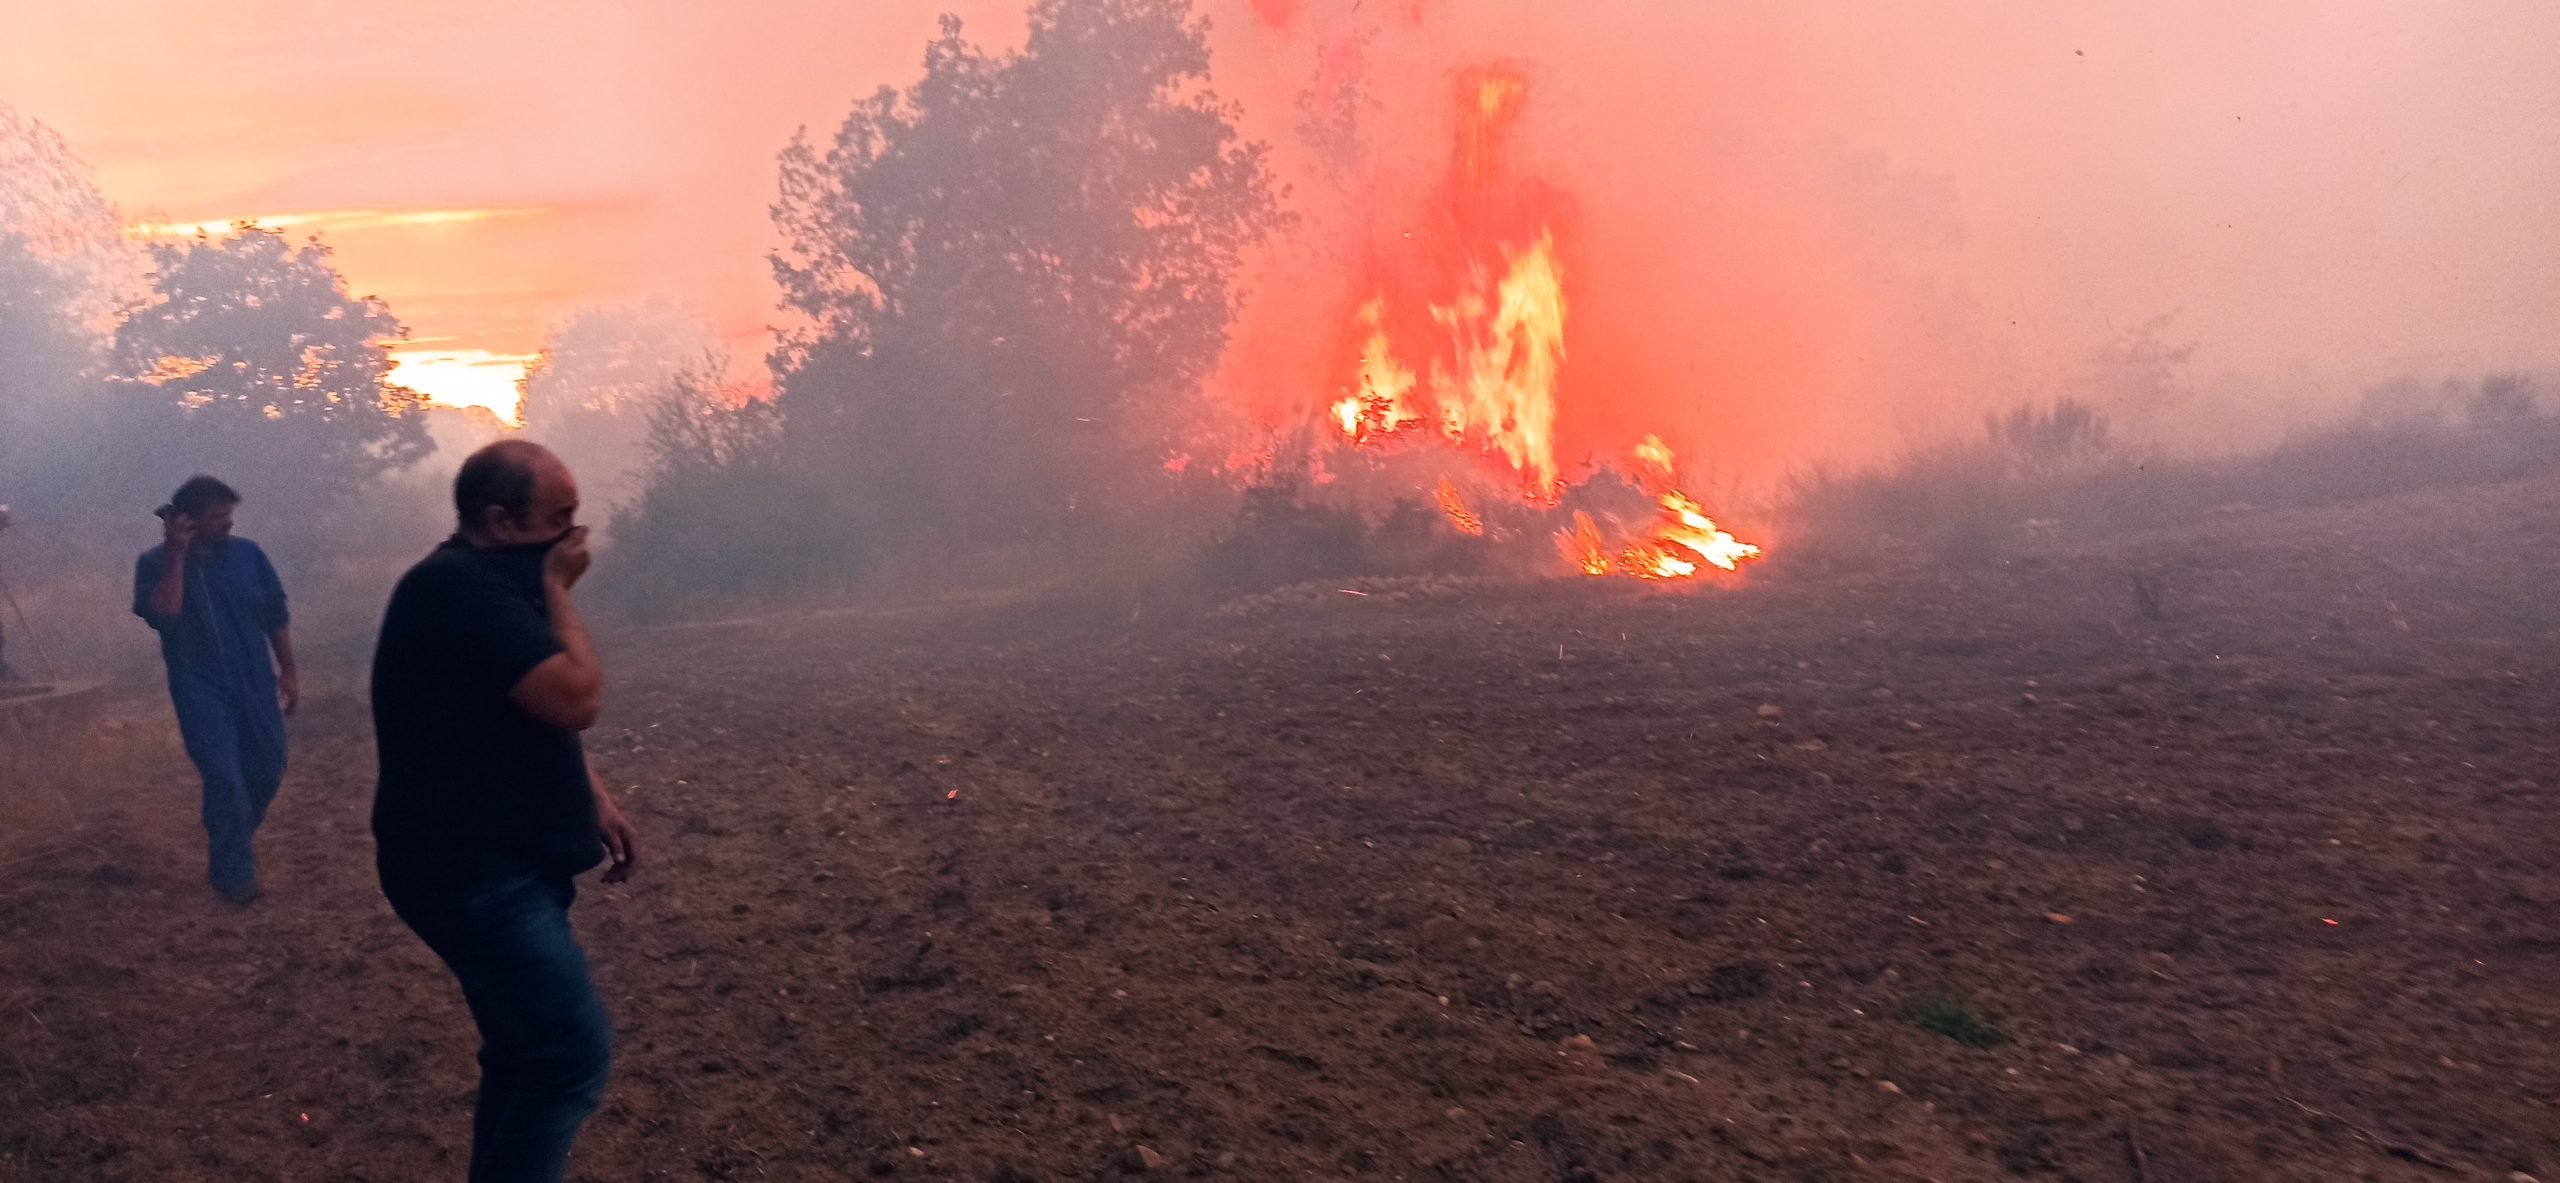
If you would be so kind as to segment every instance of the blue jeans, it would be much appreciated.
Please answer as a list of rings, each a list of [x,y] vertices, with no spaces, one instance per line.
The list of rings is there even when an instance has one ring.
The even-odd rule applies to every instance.
[[[276,795],[286,768],[286,732],[280,708],[270,688],[262,701],[243,703],[238,694],[188,678],[172,677],[170,691],[184,746],[202,779],[202,818],[208,841],[208,879],[218,890],[251,886],[256,880],[252,840]]]
[[[387,874],[384,889],[395,911],[454,972],[481,1035],[481,1086],[475,1110],[469,1183],[538,1183],[561,1180],[578,1129],[600,1104],[611,1057],[611,1028],[567,918],[575,887],[566,876],[527,872],[458,885],[405,883]]]

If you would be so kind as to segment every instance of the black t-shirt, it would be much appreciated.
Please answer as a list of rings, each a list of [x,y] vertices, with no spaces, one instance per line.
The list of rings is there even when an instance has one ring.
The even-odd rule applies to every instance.
[[[526,673],[565,649],[550,627],[541,577],[548,546],[475,547],[455,537],[427,556],[400,580],[387,607],[370,680],[380,771],[372,821],[383,879],[418,886],[467,883],[529,870],[572,876],[596,865],[604,855],[579,735],[547,726],[516,705],[509,694]]]

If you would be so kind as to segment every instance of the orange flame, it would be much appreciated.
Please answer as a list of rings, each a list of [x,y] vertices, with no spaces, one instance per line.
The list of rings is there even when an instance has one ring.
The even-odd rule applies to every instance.
[[[1589,576],[1598,577],[1609,575],[1614,565],[1602,542],[1596,525],[1588,514],[1577,511],[1573,516],[1574,528],[1558,531],[1557,538],[1559,550],[1565,558]]]
[[[1356,395],[1342,399],[1331,407],[1333,416],[1345,435],[1356,441],[1361,438],[1365,415],[1362,401]]]
[[[1501,280],[1490,303],[1482,290],[1483,275],[1451,305],[1433,307],[1433,314],[1459,340],[1458,362],[1448,370],[1434,369],[1433,388],[1451,434],[1463,440],[1472,432],[1523,474],[1532,499],[1551,504],[1558,496],[1557,465],[1553,453],[1557,379],[1564,356],[1565,300],[1552,234],[1543,234],[1529,248],[1510,254],[1510,272]]]
[[[1448,478],[1442,477],[1436,491],[1438,503],[1444,514],[1461,533],[1472,536],[1483,536],[1486,532],[1482,519],[1468,509],[1459,491]]]
[[[1665,516],[1650,538],[1629,546],[1626,563],[1630,574],[1649,579],[1685,578],[1696,574],[1701,562],[1729,572],[1737,570],[1741,562],[1762,556],[1760,547],[1739,541],[1705,514],[1702,504],[1677,488],[1674,453],[1658,436],[1648,435],[1633,451],[1640,466],[1636,475],[1640,486],[1655,497]]]
[[[1658,436],[1649,434],[1633,449],[1633,454],[1649,470],[1667,479],[1671,474],[1676,458],[1673,452]]]
[[[1482,456],[1509,469],[1526,504],[1556,508],[1566,492],[1557,457],[1559,401],[1567,356],[1565,262],[1552,215],[1563,211],[1548,189],[1504,176],[1500,152],[1528,100],[1528,81],[1513,70],[1469,70],[1458,81],[1458,136],[1449,174],[1418,244],[1382,259],[1373,294],[1357,311],[1361,345],[1352,381],[1327,408],[1327,416],[1345,444],[1365,449],[1429,443]],[[1560,552],[1575,568],[1593,577],[1617,574],[1648,580],[1690,580],[1709,567],[1732,572],[1762,552],[1718,526],[1697,498],[1680,489],[1674,452],[1659,436],[1647,435],[1635,448],[1627,472],[1659,511],[1652,524],[1635,531],[1580,511],[1555,537]],[[1435,493],[1443,514],[1462,533],[1481,537],[1487,528],[1444,474]],[[1321,453],[1312,459],[1315,484],[1330,480]]]
[[[1358,375],[1359,388],[1331,406],[1332,416],[1344,435],[1355,442],[1396,431],[1419,418],[1406,401],[1417,382],[1414,374],[1395,361],[1392,341],[1385,330],[1385,300],[1375,296],[1362,307],[1358,316],[1369,331],[1363,347]]]
[[[1690,498],[1675,492],[1663,495],[1661,502],[1673,522],[1661,528],[1656,537],[1663,543],[1689,551],[1705,562],[1727,571],[1736,571],[1742,561],[1762,557],[1761,548],[1738,540],[1705,515],[1701,506]]]

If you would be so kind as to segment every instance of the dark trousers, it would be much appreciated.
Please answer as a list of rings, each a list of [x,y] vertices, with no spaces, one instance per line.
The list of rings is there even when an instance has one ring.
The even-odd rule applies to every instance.
[[[410,885],[386,875],[384,888],[394,910],[454,972],[481,1035],[481,1089],[475,1106],[470,1183],[542,1183],[561,1179],[579,1128],[600,1104],[611,1056],[611,1028],[567,916],[576,890],[568,877],[528,872],[463,885]]]
[[[252,841],[278,791],[287,761],[285,724],[272,688],[259,701],[243,702],[240,693],[187,678],[171,678],[170,689],[185,749],[202,779],[202,818],[208,840],[208,878],[217,889],[246,887],[256,881]]]

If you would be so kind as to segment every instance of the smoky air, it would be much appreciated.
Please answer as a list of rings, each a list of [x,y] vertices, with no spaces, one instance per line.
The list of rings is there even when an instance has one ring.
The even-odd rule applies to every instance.
[[[2560,556],[2560,10],[2536,2],[1913,6],[1493,0],[1038,0],[410,6],[14,6],[0,41],[0,942],[0,1178],[1398,1179],[1626,1183],[1720,1180],[2560,1178],[2551,860]]]

